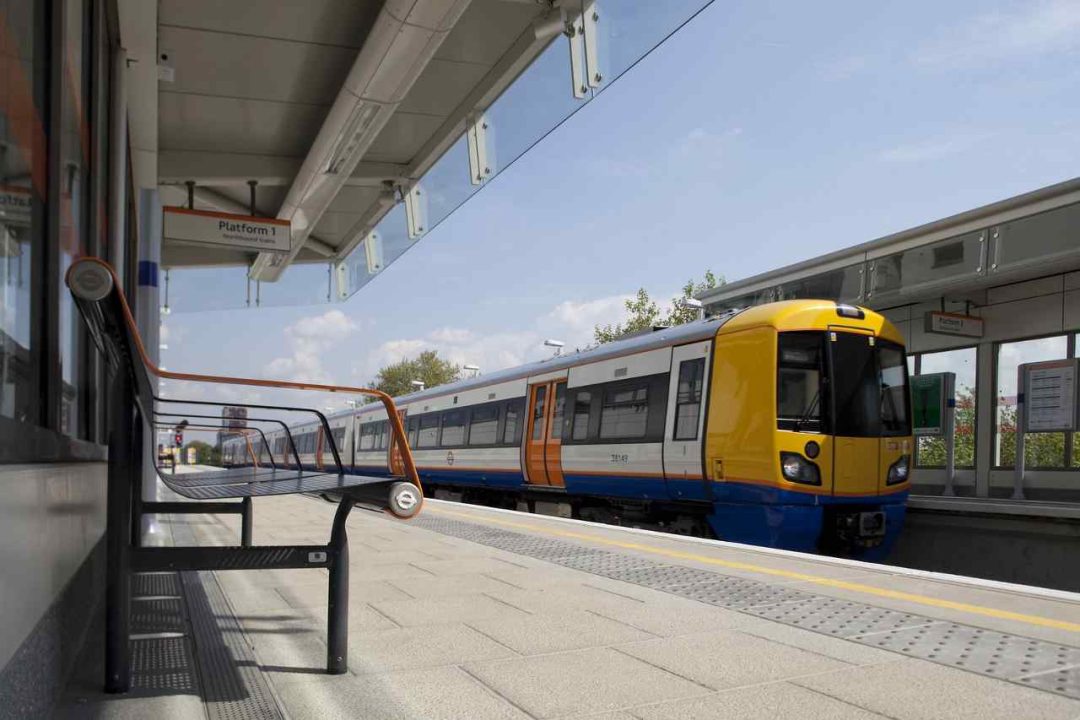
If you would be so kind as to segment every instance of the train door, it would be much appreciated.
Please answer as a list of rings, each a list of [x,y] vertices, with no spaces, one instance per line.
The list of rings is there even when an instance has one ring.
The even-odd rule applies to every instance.
[[[711,341],[706,341],[673,348],[671,366],[663,451],[664,473],[669,495],[674,499],[708,499],[704,478],[702,449],[704,429],[704,410],[706,394],[707,372]]]
[[[830,330],[828,345],[834,440],[832,495],[837,496],[877,495],[878,491],[881,444],[879,426],[882,400],[878,382],[878,371],[873,335],[850,331],[838,332]]]
[[[386,431],[389,437],[389,463],[391,476],[404,476],[405,472],[404,467],[403,457],[400,446],[396,440],[391,428],[390,423],[388,418],[387,423]],[[397,411],[403,428],[407,427],[406,419],[407,409],[401,409]]]
[[[527,484],[560,487],[565,485],[561,468],[561,441],[566,395],[566,379],[558,379],[530,385],[529,392],[528,419],[524,435],[525,476]]]

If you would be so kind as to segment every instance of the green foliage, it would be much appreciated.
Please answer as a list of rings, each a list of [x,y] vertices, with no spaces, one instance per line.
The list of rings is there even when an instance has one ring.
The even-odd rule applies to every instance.
[[[187,443],[184,447],[184,459],[186,462],[188,450],[191,448],[196,448],[196,464],[217,466],[221,464],[220,453],[220,449],[215,446],[203,441],[194,440]]]
[[[963,387],[957,390],[956,402],[955,464],[957,468],[974,468],[975,448],[975,409],[974,388]],[[1065,463],[1065,433],[1028,433],[1025,439],[1025,468],[1061,468]],[[1015,466],[1016,420],[1016,409],[1011,407],[998,407],[998,424],[1000,443],[1000,455],[996,464],[1002,467],[1011,467]],[[924,467],[943,467],[945,463],[945,443],[942,437],[925,437],[919,439],[918,465]]]
[[[427,389],[460,379],[461,367],[439,357],[436,350],[423,351],[415,360],[407,358],[382,368],[370,386],[395,397],[417,391],[411,384],[415,379],[424,382]]]
[[[594,329],[594,339],[597,345],[613,341],[658,326],[673,326],[687,323],[696,319],[698,314],[697,309],[686,307],[682,302],[704,291],[724,284],[724,279],[707,270],[702,280],[697,282],[691,279],[681,289],[681,294],[672,299],[671,307],[665,315],[644,288],[639,288],[635,296],[624,303],[629,316],[624,322],[613,325],[597,325]]]

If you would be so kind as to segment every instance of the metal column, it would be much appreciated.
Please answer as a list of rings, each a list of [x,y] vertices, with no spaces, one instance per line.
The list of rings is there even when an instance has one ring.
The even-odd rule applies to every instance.
[[[346,521],[353,505],[353,499],[346,494],[339,503],[334,521],[330,543],[331,563],[329,570],[328,599],[327,668],[328,674],[345,674],[348,669],[347,647],[349,603],[349,559]]]
[[[130,633],[130,553],[133,469],[130,465],[133,453],[134,402],[130,379],[121,371],[113,383],[110,412],[109,454],[107,500],[106,548],[107,554],[105,615],[105,691],[109,693],[123,693],[129,689],[130,681],[129,637]]]

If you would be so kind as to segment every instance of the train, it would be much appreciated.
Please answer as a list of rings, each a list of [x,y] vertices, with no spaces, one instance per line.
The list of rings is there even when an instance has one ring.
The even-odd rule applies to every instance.
[[[906,354],[902,335],[885,317],[866,308],[823,300],[791,300],[760,305],[644,333],[591,348],[394,398],[427,496],[655,529],[770,547],[874,560],[885,556],[902,529],[911,478],[913,448]],[[347,472],[380,476],[402,474],[400,453],[391,440],[385,408],[376,403],[328,416],[331,437]],[[325,430],[315,421],[291,428],[292,444],[284,431],[269,432],[254,445],[250,434],[223,442],[226,465],[269,461],[324,470],[333,465]]]

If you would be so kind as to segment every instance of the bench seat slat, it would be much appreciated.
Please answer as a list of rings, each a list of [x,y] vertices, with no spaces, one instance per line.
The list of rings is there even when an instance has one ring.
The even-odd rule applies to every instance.
[[[281,495],[286,494],[327,492],[359,487],[383,485],[387,488],[397,480],[392,478],[322,473],[306,473],[300,476],[294,471],[282,470],[280,479],[262,478],[255,482],[230,483],[198,486],[194,487],[174,485],[166,478],[161,478],[169,488],[180,495],[193,499],[218,499]]]

